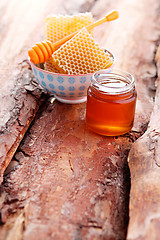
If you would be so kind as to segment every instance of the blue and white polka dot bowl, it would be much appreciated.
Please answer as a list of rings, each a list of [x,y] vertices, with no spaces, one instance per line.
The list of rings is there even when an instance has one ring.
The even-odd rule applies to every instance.
[[[85,102],[87,98],[87,90],[90,84],[90,83],[93,73],[86,74],[80,75],[73,75],[61,74],[47,71],[41,68],[40,68],[32,62],[30,60],[31,67],[33,71],[35,77],[38,83],[57,99],[59,101],[65,103],[73,104]],[[108,51],[107,51],[111,56],[113,59],[113,64],[115,59],[113,55],[113,54]],[[112,63],[112,66],[108,68],[108,71],[110,71],[113,65]]]

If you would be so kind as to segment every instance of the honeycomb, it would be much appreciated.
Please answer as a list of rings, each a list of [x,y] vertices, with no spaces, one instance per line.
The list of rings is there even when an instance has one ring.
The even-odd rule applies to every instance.
[[[44,64],[44,68],[47,72],[48,71],[56,73],[59,73],[59,70],[54,66],[53,59],[51,56]]]
[[[55,42],[61,39],[70,34],[79,30],[85,26],[86,26],[92,23],[93,22],[93,18],[91,13],[89,12],[85,12],[87,13],[78,13],[80,14],[69,16],[71,15],[51,15],[45,18],[45,25],[44,36],[45,40],[48,40],[52,42]],[[53,72],[58,73],[58,71],[53,64],[53,60],[51,57],[49,60],[45,62],[44,66],[45,70]],[[90,32],[93,34],[93,31]]]
[[[89,33],[86,28],[84,28],[79,32],[71,39],[61,46],[58,50],[53,53],[52,57],[53,63],[60,73],[71,74],[83,74],[92,73],[98,71],[98,70],[107,68],[112,65],[114,59],[110,58],[109,54],[105,53],[103,49],[99,47],[97,43],[95,43],[93,38]]]
[[[92,23],[93,22],[93,18],[91,13],[89,12],[85,12],[87,13],[79,13],[76,15],[51,15],[45,18],[45,23],[44,36],[45,40],[48,40],[52,42],[55,42],[74,32],[83,28],[83,27],[88,25]]]

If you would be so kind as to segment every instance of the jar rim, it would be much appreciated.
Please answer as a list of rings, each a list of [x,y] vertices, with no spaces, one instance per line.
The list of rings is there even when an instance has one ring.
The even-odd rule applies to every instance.
[[[107,69],[103,69],[94,73],[91,80],[91,86],[95,87],[94,88],[102,93],[113,94],[122,94],[131,91],[135,86],[135,81],[133,75],[128,72],[116,69],[109,71]]]

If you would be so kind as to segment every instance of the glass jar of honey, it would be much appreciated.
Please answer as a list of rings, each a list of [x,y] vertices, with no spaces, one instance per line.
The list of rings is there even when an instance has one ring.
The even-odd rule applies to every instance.
[[[134,77],[130,73],[124,72],[118,70],[114,70],[108,73],[107,70],[102,70],[95,73],[92,78],[91,83],[88,89],[87,95],[86,118],[86,126],[91,130],[99,134],[109,136],[114,136],[121,135],[130,131],[133,126],[135,111],[137,93],[136,93]]]

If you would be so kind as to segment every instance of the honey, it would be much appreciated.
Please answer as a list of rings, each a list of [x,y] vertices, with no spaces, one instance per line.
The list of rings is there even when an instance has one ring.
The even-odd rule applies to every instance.
[[[136,93],[134,77],[130,74],[126,72],[117,71],[107,72],[106,70],[102,70],[95,73],[92,78],[91,83],[88,89],[87,97],[86,116],[86,126],[91,130],[96,133],[107,136],[115,136],[124,134],[128,132],[132,129],[134,121],[135,110],[137,93]]]

